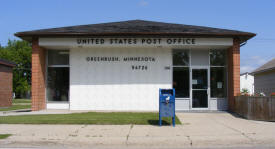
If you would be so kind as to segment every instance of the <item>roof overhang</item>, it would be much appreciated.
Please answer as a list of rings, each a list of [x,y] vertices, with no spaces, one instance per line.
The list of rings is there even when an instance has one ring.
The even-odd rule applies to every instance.
[[[253,75],[266,72],[273,71],[275,70],[275,67],[271,68],[258,71],[251,72],[252,76]]]
[[[6,60],[0,59],[0,65],[4,65],[10,67],[15,67],[16,65],[16,63],[12,62]]]
[[[14,35],[24,40],[31,42],[33,37],[34,38],[38,38],[42,37],[51,38],[56,38],[79,37],[201,37],[206,38],[204,37],[219,38],[239,38],[241,43],[245,42],[250,39],[257,35],[253,33],[233,34],[226,34],[222,33],[218,34],[218,33],[213,34],[199,33],[201,34],[195,33],[197,34],[191,33],[143,33],[139,32],[135,33],[130,32],[128,33],[81,33],[47,33],[45,32],[37,33],[19,32]]]
[[[257,34],[235,30],[223,29],[210,27],[189,25],[172,23],[160,22],[155,21],[137,20],[129,20],[127,21],[111,22],[94,24],[82,25],[71,26],[54,28],[43,29],[21,32],[16,33],[15,36],[19,37],[25,40],[30,41],[34,38],[47,37],[51,38],[62,37],[112,37],[110,36],[119,37],[139,37],[143,36],[158,37],[179,37],[183,38],[190,37],[200,37],[229,38],[240,38],[240,44],[255,36]]]

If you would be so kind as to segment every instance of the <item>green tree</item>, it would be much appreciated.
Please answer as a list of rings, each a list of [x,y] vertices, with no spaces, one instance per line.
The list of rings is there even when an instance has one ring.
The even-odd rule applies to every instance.
[[[0,46],[0,58],[8,60],[16,63],[16,67],[14,67],[13,72],[13,90],[18,98],[23,97],[26,92],[30,91],[31,77],[31,44],[25,41],[17,40],[9,40],[7,46],[3,47]]]

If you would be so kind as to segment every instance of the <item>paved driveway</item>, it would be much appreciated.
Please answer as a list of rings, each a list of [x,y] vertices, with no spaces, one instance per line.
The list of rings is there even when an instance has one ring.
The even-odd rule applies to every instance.
[[[176,127],[166,126],[161,127],[149,125],[16,125],[0,124],[0,133],[9,133],[14,135],[4,140],[0,140],[0,147],[22,147],[45,146],[57,146],[78,148],[101,147],[108,147],[112,148],[117,147],[122,148],[126,147],[149,148],[174,147],[172,148],[217,147],[225,147],[260,146],[275,146],[275,123],[273,122],[251,121],[236,117],[228,113],[176,113],[184,125],[177,125]]]
[[[229,113],[223,112],[221,113],[178,113],[177,115],[180,119],[183,124],[183,132],[185,135],[190,137],[190,139],[194,145],[206,144],[209,145],[217,145],[221,144],[226,145],[249,145],[264,144],[269,145],[274,144],[275,138],[275,122],[269,122],[248,120],[234,116]]]

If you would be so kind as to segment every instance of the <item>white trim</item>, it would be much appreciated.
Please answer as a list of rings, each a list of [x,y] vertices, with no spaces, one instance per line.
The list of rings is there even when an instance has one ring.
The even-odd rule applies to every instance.
[[[228,98],[222,97],[223,98],[216,97],[210,97],[211,100],[226,100]]]
[[[70,111],[71,103],[70,98],[71,84],[71,49],[68,49],[69,53],[69,82],[68,95],[68,102],[69,106],[68,108]]]
[[[227,67],[225,66],[209,66],[212,67],[218,67],[216,68]]]
[[[48,65],[48,67],[70,67],[70,65]]]
[[[47,101],[48,103],[47,96],[47,89],[48,83],[47,85],[48,79],[48,51],[49,50],[45,49],[46,50],[45,59],[46,63],[45,61],[45,75],[44,73],[45,79],[45,97],[44,101],[45,99],[46,108],[47,110]]]
[[[189,66],[177,65],[175,66],[171,66],[174,67],[179,67],[179,68],[183,67],[187,68],[185,67],[191,67]]]
[[[190,98],[176,98],[176,100],[190,100]]]
[[[192,91],[192,75],[191,60],[192,57],[191,50],[189,50],[189,95],[190,99],[189,104],[189,110],[193,109],[192,108],[192,96],[193,98]]]

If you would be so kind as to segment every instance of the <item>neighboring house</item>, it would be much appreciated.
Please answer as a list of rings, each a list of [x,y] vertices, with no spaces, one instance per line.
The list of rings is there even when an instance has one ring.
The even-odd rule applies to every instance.
[[[259,93],[263,92],[266,96],[270,96],[271,94],[271,93],[275,92],[275,58],[273,58],[273,59],[265,64],[258,68],[254,71],[251,73],[254,75],[254,79],[255,93]]]
[[[240,75],[240,91],[244,90],[242,89],[247,89],[249,93],[250,94],[254,94],[254,76],[247,72],[243,73]]]
[[[12,88],[13,80],[13,72],[12,70],[15,65],[15,63],[7,61],[7,60],[0,59],[0,107],[8,107],[12,105],[12,92],[13,86]]]

